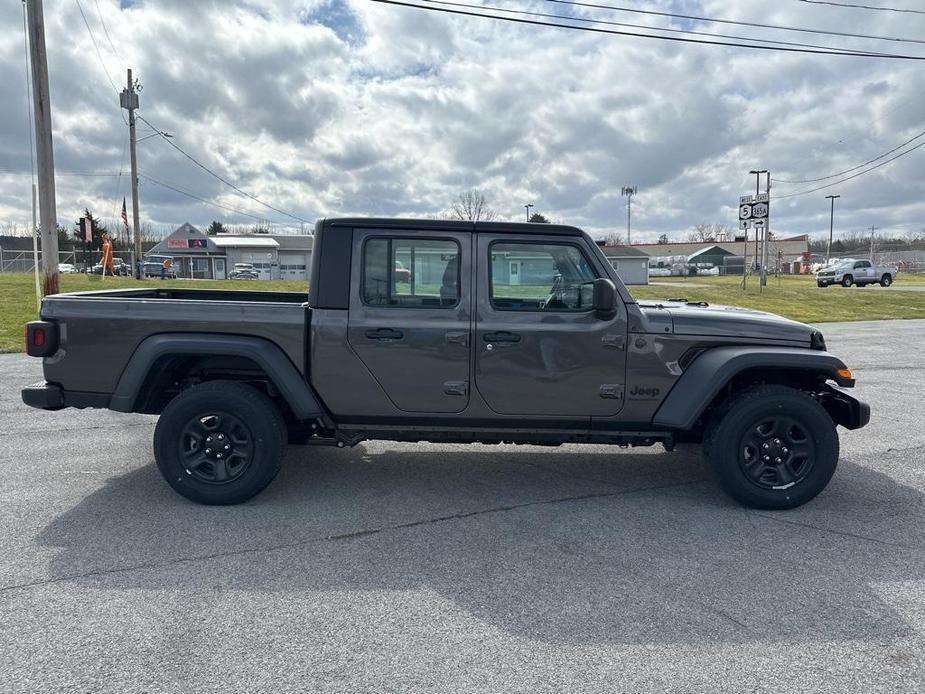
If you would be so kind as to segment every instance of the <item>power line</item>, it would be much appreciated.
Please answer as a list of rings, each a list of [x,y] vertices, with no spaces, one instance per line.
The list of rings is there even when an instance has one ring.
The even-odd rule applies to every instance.
[[[900,13],[905,13],[925,15],[925,11],[919,10],[901,8],[897,8],[850,3],[834,2],[830,0],[797,0],[809,4],[832,6],[842,8],[862,9],[867,10]]]
[[[682,34],[705,36],[716,38],[749,41],[758,43],[823,49],[827,52],[834,49],[823,45],[758,38],[684,29],[653,27],[649,25],[628,23],[566,15],[545,13],[496,7],[487,5],[476,5],[446,0],[417,0],[431,4],[486,10],[503,13],[588,23]],[[848,52],[868,56],[872,53],[851,49],[842,49]]]
[[[246,212],[242,210],[206,199],[195,194],[167,183],[161,181],[139,172],[139,177],[157,185],[208,205],[233,212],[262,222],[267,220],[262,217]]]
[[[846,170],[817,178],[809,179],[799,179],[791,180],[772,178],[772,181],[789,184],[810,183],[817,182],[833,178],[852,172],[887,156],[925,135],[925,131],[922,132],[890,150],[878,156]]]
[[[120,64],[124,62],[123,61],[111,38],[99,4],[99,0],[94,0],[100,21],[101,24],[110,47]]]
[[[888,159],[874,166],[845,178],[838,181],[811,189],[783,195],[779,195],[774,199],[779,199],[793,197],[808,194],[832,187],[851,180],[871,172],[881,167],[922,147],[925,146],[925,142],[921,142],[915,146]]]
[[[79,0],[75,0],[94,47],[100,64],[104,72],[112,87],[113,91],[119,92],[103,60],[95,37]]]
[[[35,143],[34,128],[33,101],[33,96],[31,87],[30,66],[27,21],[25,0],[23,0],[22,8],[23,12],[23,29],[24,33],[23,37],[25,64],[25,78],[27,94],[27,108],[30,139],[29,146],[31,170],[30,169],[32,185],[35,186],[35,172],[36,168],[34,147]]]
[[[675,13],[585,2],[577,0],[547,0],[547,2],[598,9],[602,9],[689,20],[770,29],[852,38],[856,38],[925,44],[925,40],[850,33],[831,30],[812,29],[804,27],[798,27],[722,19]]]
[[[440,7],[420,5],[398,0],[369,0],[373,2],[441,13],[492,19],[527,25],[550,27],[610,35],[627,36],[677,42],[764,50],[781,52],[880,58],[915,60],[925,60],[925,56],[917,56],[841,50],[827,50],[776,46],[718,41],[613,30],[596,27],[579,26],[522,18],[504,16]],[[470,6],[477,10],[479,6]]]
[[[235,190],[239,193],[278,213],[301,222],[311,223],[309,220],[302,218],[273,206],[268,203],[245,191],[213,171],[197,160],[173,142],[159,129],[154,126],[142,116],[135,114],[137,118],[148,125],[157,132],[164,141],[192,162],[218,180]]]
[[[55,171],[56,175],[73,176],[100,177],[116,177],[122,174],[117,173],[86,171],[76,171],[56,169]],[[0,173],[19,175],[26,175],[30,173],[28,172],[13,168],[0,168]]]
[[[103,60],[95,37],[79,0],[75,0],[93,45],[100,64],[113,90],[118,93],[119,91],[114,82]],[[119,112],[120,116],[125,124],[128,124],[120,108]]]

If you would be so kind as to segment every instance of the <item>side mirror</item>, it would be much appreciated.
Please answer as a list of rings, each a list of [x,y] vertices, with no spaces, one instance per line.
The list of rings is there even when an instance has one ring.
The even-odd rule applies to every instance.
[[[594,281],[593,288],[593,295],[592,304],[593,308],[601,318],[611,317],[615,313],[616,293],[616,288],[614,284],[611,280],[604,278],[599,278]]]

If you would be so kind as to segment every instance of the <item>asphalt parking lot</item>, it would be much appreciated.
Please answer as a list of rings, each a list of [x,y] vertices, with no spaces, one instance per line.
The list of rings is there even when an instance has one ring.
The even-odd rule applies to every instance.
[[[102,692],[260,691],[371,692],[922,692],[925,688],[925,369],[922,364],[925,321],[823,325],[830,348],[846,360],[859,378],[858,393],[873,406],[872,424],[861,432],[843,432],[841,465],[830,487],[811,504],[791,512],[746,511],[720,494],[694,450],[665,455],[660,447],[624,453],[605,447],[532,448],[370,443],[349,450],[291,449],[279,479],[252,503],[232,508],[198,507],[173,493],[156,472],[151,453],[152,418],[99,411],[41,413],[21,405],[18,390],[41,377],[40,362],[18,355],[0,356],[0,687],[3,692],[95,691]]]

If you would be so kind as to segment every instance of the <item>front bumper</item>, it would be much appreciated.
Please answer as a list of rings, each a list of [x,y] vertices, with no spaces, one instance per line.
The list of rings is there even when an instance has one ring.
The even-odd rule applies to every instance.
[[[21,391],[23,402],[30,407],[47,410],[58,410],[65,407],[65,403],[64,394],[60,386],[59,386],[42,381],[26,387]]]
[[[829,386],[820,401],[835,423],[849,430],[859,429],[867,425],[870,420],[870,406],[866,403],[857,399],[838,388]]]

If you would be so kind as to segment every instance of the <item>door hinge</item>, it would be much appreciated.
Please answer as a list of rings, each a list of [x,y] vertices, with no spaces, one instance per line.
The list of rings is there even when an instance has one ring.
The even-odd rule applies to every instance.
[[[607,399],[618,399],[622,400],[624,396],[624,385],[620,384],[602,384],[600,387],[600,397]]]
[[[601,341],[605,348],[623,350],[625,349],[626,339],[624,335],[612,334],[609,334],[602,336]]]
[[[449,381],[444,383],[444,390],[445,394],[450,395],[466,396],[468,391],[468,381]]]
[[[456,344],[464,346],[469,346],[469,331],[448,331],[445,335],[446,344]]]

